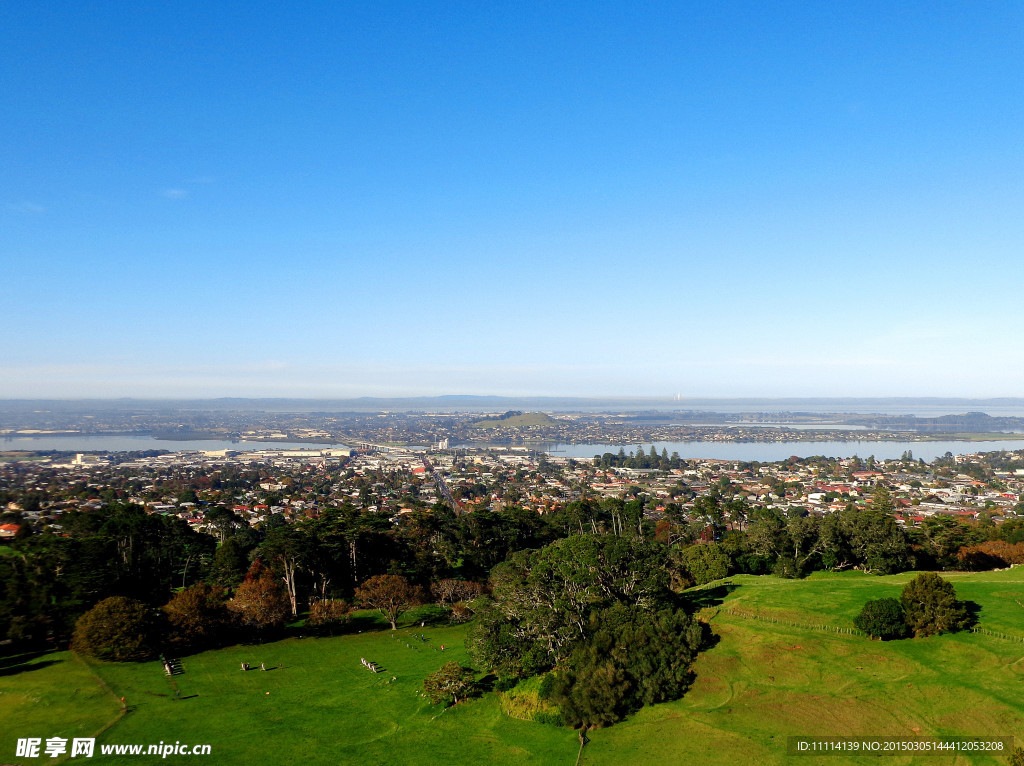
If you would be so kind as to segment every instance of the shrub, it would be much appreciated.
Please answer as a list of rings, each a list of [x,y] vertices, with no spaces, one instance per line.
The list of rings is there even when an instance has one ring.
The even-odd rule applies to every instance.
[[[860,613],[854,621],[855,626],[872,637],[884,640],[902,638],[908,634],[905,611],[900,601],[894,598],[883,598],[867,602]]]
[[[156,656],[157,621],[153,612],[148,606],[137,600],[118,596],[104,599],[81,617],[76,624],[73,641],[74,651],[106,660],[121,661],[144,661]]]
[[[496,691],[503,692],[511,690],[519,683],[519,678],[512,676],[501,676],[494,682],[493,687]]]
[[[916,637],[923,637],[945,632],[953,632],[966,627],[969,621],[966,608],[963,603],[957,600],[953,585],[934,573],[926,572],[917,576],[906,585],[901,594],[900,601],[906,614],[906,624]]]
[[[511,717],[521,720],[530,720],[541,723],[564,725],[564,720],[558,707],[550,701],[545,693],[545,686],[549,691],[555,678],[550,673],[543,676],[535,676],[521,681],[511,689],[500,695],[500,703],[503,711]]]

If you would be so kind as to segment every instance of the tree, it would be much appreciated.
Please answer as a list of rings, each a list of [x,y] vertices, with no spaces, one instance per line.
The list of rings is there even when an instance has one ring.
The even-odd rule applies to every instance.
[[[318,628],[325,629],[333,633],[334,629],[348,622],[351,617],[351,607],[346,601],[338,599],[316,599],[309,604],[309,614],[306,624]]]
[[[283,526],[269,530],[265,541],[260,547],[259,551],[275,564],[280,573],[288,595],[292,617],[298,616],[297,597],[297,573],[310,542],[302,530],[294,526]]]
[[[201,583],[178,592],[162,608],[167,617],[171,632],[171,642],[181,647],[194,648],[218,645],[231,624],[231,616],[226,605],[226,591],[222,588]]]
[[[868,601],[853,622],[856,627],[870,636],[881,640],[901,638],[906,636],[908,631],[905,612],[900,600],[893,598],[884,598]]]
[[[245,580],[238,588],[234,597],[228,604],[228,608],[237,614],[244,623],[259,630],[282,627],[290,611],[290,605],[287,597],[272,575],[257,562]]]
[[[433,703],[445,702],[458,703],[460,697],[464,699],[470,695],[475,688],[475,672],[470,668],[461,665],[457,662],[453,661],[445,664],[438,670],[428,675],[424,680],[424,691]]]
[[[890,513],[894,510],[895,506],[890,493],[886,487],[878,485],[873,492],[870,504],[872,510],[884,513]]]
[[[586,639],[591,612],[618,603],[650,609],[663,605],[669,597],[665,547],[634,536],[623,537],[583,534],[561,539],[539,550],[517,552],[493,570],[491,578],[493,601],[481,606],[466,644],[472,657],[484,667],[512,676],[532,675],[548,669],[571,652],[575,645]]]
[[[410,608],[420,602],[418,589],[411,585],[403,576],[386,574],[371,577],[355,590],[355,598],[365,605],[378,610],[390,623],[392,630],[396,630],[398,617]]]
[[[153,658],[157,653],[156,645],[157,625],[153,612],[148,606],[137,600],[119,596],[114,596],[101,601],[78,620],[74,632],[73,649],[78,652],[106,660],[121,661],[141,661]]]
[[[441,606],[449,607],[457,602],[472,600],[483,593],[483,586],[479,583],[464,580],[450,579],[443,579],[432,584],[430,589],[432,595]]]
[[[589,640],[577,646],[568,660],[557,672],[551,695],[569,725],[586,728],[611,724],[646,705],[680,698],[692,681],[690,667],[703,641],[703,630],[697,621],[681,610],[664,609],[654,613],[621,604],[591,615]]]
[[[964,604],[956,599],[956,594],[953,585],[933,572],[926,572],[918,575],[905,586],[901,594],[900,601],[905,611],[907,624],[916,637],[923,637],[945,632],[953,632],[966,627],[969,621],[967,611]]]
[[[730,562],[729,557],[718,543],[697,543],[684,549],[682,555],[683,561],[687,570],[692,577],[696,585],[702,585],[727,576]]]
[[[891,514],[872,509],[862,509],[844,510],[839,513],[839,521],[845,549],[863,570],[880,574],[890,574],[906,570],[912,566],[911,551],[905,534]]]
[[[208,575],[214,583],[228,587],[233,587],[241,583],[246,574],[249,564],[245,549],[238,541],[236,536],[232,536],[219,546],[214,554]]]

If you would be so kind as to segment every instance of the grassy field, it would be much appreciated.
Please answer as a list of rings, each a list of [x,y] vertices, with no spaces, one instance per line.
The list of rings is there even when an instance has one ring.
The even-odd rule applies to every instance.
[[[787,736],[1013,736],[1024,741],[1024,643],[969,633],[883,643],[829,629],[852,629],[852,621],[866,600],[897,595],[913,573],[881,578],[852,572],[835,575],[819,574],[800,581],[742,575],[701,589],[712,606],[705,610],[720,641],[696,661],[696,684],[682,700],[648,708],[620,725],[593,733],[582,762],[589,764],[616,764],[629,752],[641,763],[812,763],[818,760],[828,764],[864,763],[866,758],[785,757]],[[993,631],[1024,637],[1024,566],[1011,571],[944,575],[954,582],[960,597],[980,605],[980,625]],[[884,763],[1007,763],[1006,758],[964,757],[885,757]]]
[[[447,710],[419,696],[423,677],[451,658],[469,664],[462,644],[467,627],[422,627],[408,621],[393,633],[364,613],[350,634],[331,638],[296,637],[263,645],[238,646],[183,658],[185,673],[175,678],[180,700],[158,664],[85,663],[64,652],[0,659],[0,762],[12,762],[16,737],[99,736],[98,743],[145,744],[176,741],[213,745],[210,764],[575,764],[579,749],[575,732],[506,717],[494,692]],[[580,764],[613,764],[862,763],[864,759],[785,757],[787,735],[994,736],[1024,738],[1024,643],[969,633],[882,644],[846,632],[864,600],[897,594],[911,574],[883,577],[846,573],[797,581],[739,576],[692,592],[721,640],[698,659],[694,686],[682,700],[649,708],[613,727],[592,732]],[[961,598],[977,603],[981,626],[998,633],[1024,637],[1024,567],[1004,572],[949,575]],[[1006,759],[931,757],[917,761],[932,763],[1006,763]],[[101,756],[97,750],[96,764],[145,763],[156,759]],[[361,667],[362,656],[385,668],[376,675]],[[242,661],[274,669],[240,671]],[[884,763],[907,764],[912,758],[887,757]],[[47,757],[23,763],[60,762]],[[172,763],[196,758],[169,756]]]

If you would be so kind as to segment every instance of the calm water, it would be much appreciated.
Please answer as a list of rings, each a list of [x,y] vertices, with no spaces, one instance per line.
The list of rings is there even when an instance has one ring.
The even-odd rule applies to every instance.
[[[1024,439],[1001,441],[828,441],[801,441],[762,443],[681,441],[652,443],[659,454],[664,448],[670,454],[677,451],[682,458],[707,458],[767,462],[783,460],[795,455],[801,457],[816,455],[841,458],[856,455],[866,459],[870,454],[879,459],[900,458],[905,451],[911,451],[915,457],[929,461],[948,452],[959,454],[1003,450],[1024,450]],[[304,449],[342,448],[344,445],[323,443],[208,440],[173,441],[138,435],[85,435],[0,438],[0,450],[56,450],[73,452],[159,450],[177,451],[188,450],[233,450]],[[608,452],[617,453],[621,446],[628,453],[637,451],[638,444],[565,444],[548,442],[529,444],[530,451],[544,451],[556,456],[588,458]],[[472,445],[458,445],[458,449],[494,447],[506,450],[507,445],[476,444]],[[644,452],[650,452],[651,442],[642,445]]]
[[[870,454],[879,459],[898,459],[906,451],[911,451],[915,459],[921,458],[927,462],[946,453],[961,454],[1002,450],[1024,450],[1024,439],[1018,440],[968,442],[964,441],[801,441],[772,443],[708,442],[687,441],[681,442],[653,442],[659,455],[664,448],[670,455],[675,451],[684,459],[704,458],[768,462],[784,460],[792,456],[805,457],[817,455],[846,459],[855,455],[866,459]],[[617,453],[621,446],[628,453],[637,451],[638,445],[555,444],[542,447],[555,456],[589,458],[608,452]],[[642,445],[645,452],[650,452],[651,443]]]

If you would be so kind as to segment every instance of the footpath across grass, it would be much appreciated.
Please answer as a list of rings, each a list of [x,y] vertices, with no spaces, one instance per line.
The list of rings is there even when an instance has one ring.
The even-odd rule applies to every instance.
[[[210,744],[210,757],[168,756],[166,763],[251,764],[546,764],[574,766],[580,747],[574,731],[505,716],[494,691],[446,710],[421,696],[423,678],[451,659],[471,665],[463,647],[467,626],[422,626],[413,614],[394,633],[372,613],[360,613],[348,634],[325,638],[295,637],[269,643],[237,646],[181,658],[185,673],[168,680],[160,663],[123,664],[79,661],[67,652],[0,659],[0,763],[18,763],[13,750],[17,737],[98,736],[98,744]],[[968,633],[884,643],[819,627],[848,628],[865,600],[897,594],[913,573],[889,577],[844,573],[791,581],[768,577],[734,577],[691,592],[718,635],[718,643],[698,657],[694,685],[683,699],[651,707],[610,728],[592,731],[580,764],[682,764],[865,763],[865,758],[786,757],[787,736],[1012,736],[1024,742],[1024,643]],[[981,625],[999,633],[1024,633],[1024,566],[1011,571],[944,575],[954,582],[961,598],[977,603]],[[1006,757],[889,757],[884,763],[1004,764]],[[153,757],[103,756],[98,752],[90,762],[98,765],[156,763]],[[379,665],[376,675],[360,663],[362,657]],[[22,763],[61,762],[47,758]]]

